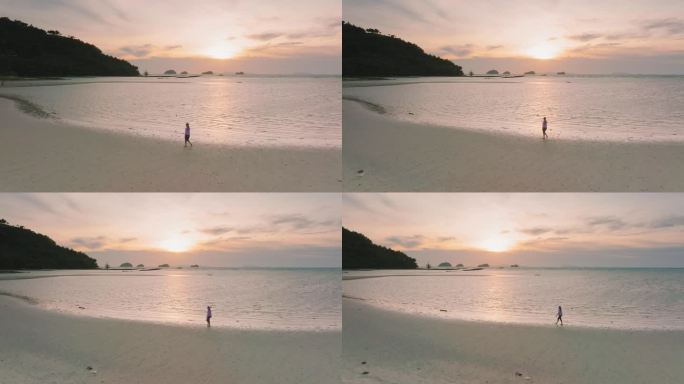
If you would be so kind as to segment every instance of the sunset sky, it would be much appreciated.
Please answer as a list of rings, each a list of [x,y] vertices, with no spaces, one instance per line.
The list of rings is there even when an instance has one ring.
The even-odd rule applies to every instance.
[[[534,266],[684,266],[684,195],[678,194],[407,194],[345,194],[343,201],[343,225],[347,228],[364,234],[376,243],[403,251],[423,265],[428,262],[434,264],[444,261],[469,265],[484,263],[495,265],[516,264]]]
[[[341,262],[340,239],[340,197],[335,195],[317,194],[99,194],[0,194],[0,215],[14,225],[22,225],[36,232],[49,236],[59,244],[82,251],[97,259],[101,267],[107,262],[117,266],[123,262],[156,266],[163,263],[171,264],[238,267],[243,266],[295,266],[304,267],[339,266]]]
[[[341,5],[339,0],[305,0],[293,2],[284,0],[257,1],[237,0],[210,0],[149,2],[129,0],[45,0],[37,1],[15,0],[0,0],[0,15],[23,21],[46,30],[55,29],[67,36],[71,35],[97,46],[106,53],[128,60],[139,67],[140,72],[160,73],[167,69],[185,70],[196,73],[208,70],[219,72],[243,71],[248,73],[275,74],[310,73],[315,74],[341,74],[340,52],[341,48]]]
[[[392,34],[417,44],[430,53],[453,60],[467,71],[482,73],[493,68],[519,73],[531,70],[539,72],[610,73],[684,74],[684,2],[680,0],[640,0],[634,1],[612,0],[601,1],[585,0],[533,0],[518,2],[500,0],[482,1],[448,0],[343,0],[343,20],[367,28],[376,28],[386,34]]]

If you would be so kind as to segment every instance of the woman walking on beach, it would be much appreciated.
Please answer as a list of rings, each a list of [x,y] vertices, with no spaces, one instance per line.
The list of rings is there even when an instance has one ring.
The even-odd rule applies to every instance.
[[[547,130],[547,120],[545,116],[543,119],[542,127],[543,137],[544,140],[548,138],[548,136],[546,132]]]
[[[559,304],[558,308],[557,317],[556,325],[558,325],[559,320],[560,321],[560,325],[563,326],[563,322],[562,317],[563,315],[562,308]]]
[[[188,143],[189,143],[192,148],[192,144],[190,141],[190,128],[189,123],[186,122],[185,133],[185,143],[184,147],[187,147]]]
[[[206,317],[207,327],[211,327],[211,323],[212,313],[211,306],[207,306],[207,312]]]

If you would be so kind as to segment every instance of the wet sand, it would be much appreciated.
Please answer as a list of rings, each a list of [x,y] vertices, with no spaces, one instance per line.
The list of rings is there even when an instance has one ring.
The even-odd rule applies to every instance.
[[[341,175],[341,150],[292,148],[233,147],[200,143],[195,139],[193,149],[184,149],[182,136],[175,142],[72,126],[54,118],[40,118],[20,111],[13,101],[0,98],[0,133],[4,147],[0,154],[0,192],[99,192],[145,192],[149,191],[178,192],[261,192],[338,191],[342,188]]]
[[[510,135],[486,133],[398,121],[353,100],[343,100],[343,171],[345,191],[402,192],[424,191],[431,192],[589,192],[684,191],[684,144],[646,143],[591,142],[534,138]]]
[[[159,325],[148,323],[65,315],[41,309],[12,297],[0,296],[0,382],[5,383],[214,383],[339,383],[340,334],[336,332],[294,332],[252,331],[216,328]]]
[[[684,331],[635,331],[600,329],[549,326],[533,326],[436,319],[382,310],[354,299],[345,298],[343,302],[344,321],[342,378],[344,383],[507,383],[624,384],[651,383],[672,384],[684,382],[684,366],[681,359],[684,354]]]

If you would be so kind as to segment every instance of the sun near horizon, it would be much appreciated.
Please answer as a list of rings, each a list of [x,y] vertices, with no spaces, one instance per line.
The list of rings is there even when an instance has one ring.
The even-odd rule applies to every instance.
[[[189,7],[179,7],[177,3],[154,8],[145,3],[128,0],[109,2],[66,0],[55,2],[39,2],[0,0],[3,16],[30,24],[45,30],[55,30],[66,36],[70,35],[95,46],[104,53],[128,61],[139,68],[140,73],[162,73],[169,69],[197,74],[208,70],[221,73],[243,71],[253,74],[281,74],[296,73],[337,74],[341,72],[341,8],[338,1],[330,0],[321,1],[309,0],[284,5],[282,1],[274,0],[255,2],[235,2],[216,0],[197,0]]]
[[[210,59],[224,60],[230,59],[238,57],[242,54],[242,50],[238,47],[234,45],[225,43],[218,43],[220,44],[215,44],[208,47],[201,53]]]
[[[525,53],[528,56],[534,59],[543,60],[555,59],[560,56],[562,50],[559,46],[549,43],[543,43],[530,46]]]
[[[512,250],[515,246],[515,242],[511,239],[501,236],[493,236],[486,238],[482,241],[474,245],[474,247],[488,252],[495,253],[501,253],[506,252]]]
[[[196,245],[195,241],[187,237],[181,236],[176,237],[172,237],[166,238],[162,240],[158,243],[158,247],[166,251],[174,253],[181,253],[189,251],[193,249]]]

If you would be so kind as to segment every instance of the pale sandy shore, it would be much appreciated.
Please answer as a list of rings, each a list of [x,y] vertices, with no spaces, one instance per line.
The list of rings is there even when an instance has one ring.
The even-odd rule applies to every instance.
[[[531,326],[443,320],[398,313],[377,309],[358,300],[343,299],[343,359],[342,380],[347,383],[517,383],[612,384],[651,383],[672,384],[684,382],[684,331],[632,331],[548,326]]]
[[[412,191],[447,192],[451,191],[564,192],[605,191],[621,192],[642,191],[684,191],[684,145],[663,143],[636,143],[586,142],[533,138],[485,133],[397,121],[354,101],[343,100],[343,174],[345,191],[407,192]]]
[[[183,149],[182,136],[178,143],[72,126],[53,118],[39,118],[20,112],[11,100],[0,98],[0,131],[3,147],[0,153],[0,192],[103,191],[112,192],[144,191],[257,192],[341,191],[341,150],[329,149],[297,149],[231,147],[201,143],[198,138],[193,149]]]
[[[338,383],[340,366],[340,334],[333,332],[267,332],[198,327],[171,326],[137,322],[69,316],[40,309],[10,297],[0,296],[0,383],[184,383]]]

